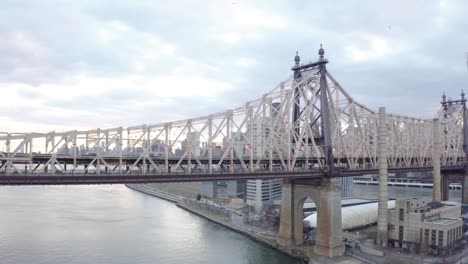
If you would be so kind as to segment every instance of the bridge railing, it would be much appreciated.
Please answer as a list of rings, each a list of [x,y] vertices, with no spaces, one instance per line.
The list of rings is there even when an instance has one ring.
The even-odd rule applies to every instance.
[[[2,174],[3,175],[14,176],[41,176],[43,175],[63,177],[72,176],[98,176],[96,175],[105,176],[140,176],[144,175],[149,176],[165,176],[192,175],[208,175],[212,174],[221,175],[229,175],[252,174],[275,174],[282,175],[280,174],[302,173],[321,173],[321,170],[317,169],[298,169],[289,171],[281,170],[276,170],[272,171],[266,170],[256,170],[252,171],[248,170],[235,170],[233,171],[221,170],[209,172],[205,170],[199,170],[190,172],[190,173],[181,171],[169,172],[151,172],[129,171],[120,173],[112,172],[107,172],[103,171],[99,172],[95,171],[86,172],[80,171],[69,172],[56,171],[55,173],[33,172],[15,172],[7,174],[4,172],[0,172],[0,178]]]

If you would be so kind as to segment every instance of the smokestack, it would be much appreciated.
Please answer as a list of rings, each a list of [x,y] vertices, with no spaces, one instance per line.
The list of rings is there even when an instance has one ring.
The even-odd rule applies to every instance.
[[[379,182],[378,218],[377,227],[377,236],[376,243],[380,246],[387,247],[388,239],[388,189],[387,148],[387,134],[386,113],[384,107],[379,107],[378,120],[378,146],[377,150],[378,154]]]
[[[441,145],[440,134],[440,121],[437,119],[433,119],[433,151],[432,155],[433,169],[433,201],[441,202],[441,176],[440,165],[441,167],[440,160]]]

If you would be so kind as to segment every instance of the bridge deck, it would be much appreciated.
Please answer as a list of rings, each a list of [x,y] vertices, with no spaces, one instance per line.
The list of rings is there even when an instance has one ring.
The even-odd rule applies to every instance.
[[[102,172],[98,174],[94,173],[57,173],[53,175],[49,173],[36,173],[32,174],[24,173],[17,173],[8,175],[0,174],[0,185],[65,185],[88,184],[117,184],[140,183],[188,182],[193,181],[241,180],[254,179],[305,179],[316,180],[318,184],[323,177],[350,177],[371,174],[378,174],[378,169],[362,169],[358,170],[341,170],[332,175],[330,175],[318,170],[296,171],[257,171],[253,172],[247,171],[225,172],[215,172],[210,174],[206,172],[182,173],[176,173],[146,174],[135,172],[131,172],[120,174]],[[389,168],[388,173],[397,173],[421,171],[431,171],[433,167],[413,167],[411,168]],[[454,165],[450,166],[443,166],[442,171],[452,174],[460,174],[464,173],[464,166],[460,165]]]

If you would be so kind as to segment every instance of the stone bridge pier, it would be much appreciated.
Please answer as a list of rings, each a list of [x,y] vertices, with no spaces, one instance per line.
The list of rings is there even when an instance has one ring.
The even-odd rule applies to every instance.
[[[445,173],[441,175],[440,184],[440,196],[442,201],[446,201],[450,199],[449,193],[450,191],[450,184],[453,183],[460,183],[462,188],[461,193],[462,198],[461,200],[462,204],[468,204],[468,174],[463,174]],[[436,184],[433,185],[436,186]],[[435,178],[434,181],[435,183]],[[434,189],[436,188],[435,186]]]
[[[468,174],[465,173],[462,180],[462,203],[464,204],[468,204]]]
[[[282,189],[283,193],[282,199],[280,219],[280,226],[278,238],[278,243],[283,246],[287,246],[292,247],[304,244],[303,225],[303,207],[305,200],[309,197],[315,202],[317,209],[317,235],[316,244],[314,250],[317,254],[330,257],[338,256],[344,254],[344,245],[342,239],[341,195],[341,178],[323,178],[320,184],[305,180],[296,180],[284,181]]]

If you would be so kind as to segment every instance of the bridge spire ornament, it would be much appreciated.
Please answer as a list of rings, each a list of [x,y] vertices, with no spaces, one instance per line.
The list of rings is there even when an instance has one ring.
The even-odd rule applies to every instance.
[[[444,91],[442,97],[442,101],[441,103],[444,110],[447,110],[446,104],[447,104],[445,92]]]
[[[298,51],[296,51],[296,56],[294,58],[296,68],[297,67],[300,65],[300,56],[298,55]]]
[[[319,57],[319,61],[323,61],[324,60],[324,56],[325,52],[323,48],[322,44],[320,44],[320,49],[318,51]]]
[[[298,55],[298,51],[296,51],[296,54],[294,58],[295,64],[292,69],[294,72],[294,79],[298,79],[302,77],[301,74],[300,60],[300,56]]]

